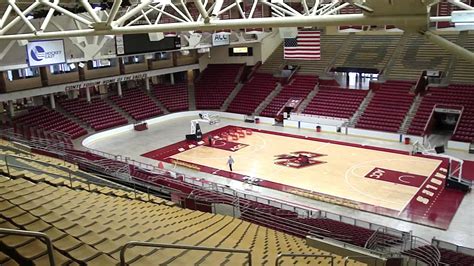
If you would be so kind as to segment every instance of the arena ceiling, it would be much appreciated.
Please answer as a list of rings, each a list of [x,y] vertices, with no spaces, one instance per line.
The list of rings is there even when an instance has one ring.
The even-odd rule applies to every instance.
[[[42,0],[26,1],[6,0],[0,6],[0,40],[23,40],[57,38],[99,35],[112,35],[134,33],[197,31],[211,31],[227,29],[293,27],[353,25],[393,25],[405,31],[418,32],[453,52],[474,60],[472,53],[454,44],[441,43],[437,35],[429,31],[429,24],[433,21],[449,21],[451,17],[430,17],[430,8],[439,2],[438,0],[297,0],[117,0],[113,1],[101,0]],[[65,16],[74,21],[73,27],[63,28],[53,26],[54,16]],[[357,14],[337,14],[341,9],[351,5],[363,11]],[[474,9],[458,0],[448,0],[462,9]],[[256,12],[263,6],[270,12]],[[232,17],[222,17],[229,12],[234,12]],[[38,14],[42,15],[33,24],[33,18]],[[299,6],[300,10],[294,9],[295,5]]]

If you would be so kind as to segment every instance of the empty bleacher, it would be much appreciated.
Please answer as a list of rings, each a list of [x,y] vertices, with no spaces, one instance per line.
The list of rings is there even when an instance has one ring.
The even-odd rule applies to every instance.
[[[140,241],[213,247],[247,249],[251,250],[253,263],[261,265],[274,263],[278,253],[296,253],[334,255],[336,265],[344,265],[342,257],[307,246],[303,239],[238,219],[232,217],[177,208],[165,200],[150,201],[145,197],[132,197],[133,193],[98,186],[95,190],[87,190],[85,184],[81,185],[79,180],[72,187],[67,180],[56,176],[57,181],[45,180],[45,175],[26,170],[16,171],[10,168],[8,177],[0,175],[0,227],[4,228],[36,231],[44,233],[53,241],[54,257],[57,265],[75,264],[100,265],[117,265],[120,259],[120,248],[129,241]],[[238,254],[203,251],[187,251],[176,249],[158,249],[141,247],[127,250],[126,262],[132,265],[164,264],[169,265],[221,265],[226,262],[232,265],[241,265],[248,261],[246,257]],[[1,262],[13,260],[22,265],[43,265],[48,263],[46,246],[41,240],[21,236],[3,235],[0,239],[0,248],[5,255],[0,258]],[[293,258],[284,261],[285,265],[294,263],[323,265],[329,262],[327,258]],[[350,260],[349,265],[363,265]],[[38,167],[35,163],[30,163],[30,167]]]
[[[400,35],[354,35],[343,51],[339,54],[333,67],[367,68],[374,68],[380,70],[384,69],[400,40]]]
[[[414,83],[405,81],[388,81],[381,85],[380,89],[376,90],[374,96],[360,118],[356,125],[357,128],[361,128],[384,131],[394,132],[398,132],[403,121],[412,104],[415,96],[410,91]]]
[[[283,44],[273,52],[271,56],[266,60],[257,72],[273,74],[277,73],[284,64],[301,66],[297,74],[306,75],[312,75],[310,76],[318,75],[320,76],[324,74],[332,61],[338,52],[341,46],[347,38],[348,34],[332,35],[322,34],[320,43],[321,47],[321,60],[283,60]]]
[[[201,74],[197,81],[195,83],[195,91],[196,109],[219,109],[224,102],[235,87],[238,76],[243,66],[238,64],[210,64]]]
[[[274,117],[287,101],[291,98],[300,98],[305,99],[309,93],[313,90],[316,85],[318,81],[318,77],[310,76],[296,75],[290,83],[290,84],[284,86],[284,87],[280,92],[267,106],[261,113],[262,116]]]
[[[44,135],[48,131],[56,131],[68,134],[73,140],[86,134],[87,134],[87,130],[83,128],[79,125],[59,112],[43,107],[35,107],[28,110],[27,114],[15,118],[13,121],[13,125],[15,132],[22,134],[28,137],[33,136],[39,136]]]
[[[189,109],[188,88],[187,83],[179,83],[174,85],[168,84],[163,84],[155,85],[153,91],[152,91],[155,96],[170,112],[185,111]]]
[[[138,121],[152,117],[157,116],[163,113],[162,111],[150,97],[142,90],[138,88],[123,90],[122,96],[115,95],[108,98],[111,100],[124,111],[134,119]]]
[[[451,83],[455,83],[457,84],[461,83],[468,84],[474,84],[473,65],[473,63],[459,57],[458,56],[455,64],[451,78]],[[474,52],[474,31],[470,31],[467,37],[466,42],[461,46],[473,52]]]
[[[227,111],[230,112],[245,114],[252,114],[262,101],[274,90],[277,85],[277,78],[273,77],[273,75],[264,73],[256,73],[242,88],[228,107]]]
[[[438,104],[443,104],[447,105],[460,106],[464,107],[464,110],[452,139],[455,140],[469,142],[474,141],[474,117],[473,113],[474,109],[474,87],[466,85],[451,85],[446,88],[438,88],[432,87],[428,89],[427,94],[423,97],[422,101],[412,122],[408,131],[409,134],[422,135],[429,118],[435,105]]]
[[[355,6],[350,5],[343,8],[339,11],[339,14],[361,14],[362,12],[363,11],[359,8]],[[357,30],[361,30],[362,28],[362,26],[358,25],[345,25],[343,26],[339,26],[339,30],[353,29]]]
[[[350,119],[357,110],[367,94],[367,90],[361,90],[345,89],[337,87],[320,86],[318,92],[302,113],[323,116]]]
[[[441,262],[446,264],[448,265],[465,266],[469,266],[474,265],[474,256],[469,255],[451,250],[443,248],[438,248],[441,254]]]
[[[127,124],[128,122],[126,118],[116,111],[107,103],[99,98],[95,98],[88,102],[84,99],[70,99],[59,102],[62,108],[85,123],[89,125],[92,129],[96,130],[100,130],[110,128],[116,126]]]
[[[423,70],[433,70],[446,71],[447,68],[452,55],[444,50],[444,49],[432,43],[419,34],[412,34],[414,35],[409,35],[406,43],[403,47],[402,50],[395,59],[393,64],[388,71],[388,79],[397,80],[406,80],[417,81]],[[448,35],[440,35],[444,38],[453,42],[457,42],[458,34],[452,34]]]

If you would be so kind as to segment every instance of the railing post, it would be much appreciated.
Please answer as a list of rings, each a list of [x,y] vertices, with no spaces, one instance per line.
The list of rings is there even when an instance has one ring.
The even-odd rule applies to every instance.
[[[0,228],[0,234],[11,235],[23,236],[32,237],[36,238],[43,239],[47,247],[48,256],[49,260],[51,266],[55,266],[56,265],[53,254],[53,246],[50,238],[45,234],[41,232],[31,231],[12,229],[8,229]]]
[[[151,201],[150,198],[149,188],[151,187],[147,186],[147,191],[148,201],[150,202]]]
[[[11,177],[8,163],[8,156],[9,155],[5,154],[5,162],[7,170],[8,175]]]
[[[135,200],[137,198],[136,191],[136,185],[134,181],[133,183],[134,197]]]
[[[71,189],[73,187],[72,182],[72,173],[71,175],[72,170],[70,169],[68,169],[68,172]]]

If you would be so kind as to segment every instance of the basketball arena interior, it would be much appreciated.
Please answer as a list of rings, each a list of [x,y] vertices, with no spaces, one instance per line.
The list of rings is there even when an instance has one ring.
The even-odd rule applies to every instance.
[[[0,251],[0,265],[388,265],[449,265],[474,266],[474,199],[471,190],[474,179],[474,0],[53,0],[0,0]]]

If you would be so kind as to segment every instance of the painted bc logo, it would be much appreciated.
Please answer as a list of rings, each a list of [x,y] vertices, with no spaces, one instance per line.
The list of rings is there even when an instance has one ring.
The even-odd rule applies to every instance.
[[[45,51],[43,47],[39,46],[34,46],[32,50],[31,48],[30,55],[32,59],[33,57],[33,60],[38,61],[38,62],[43,60],[45,57]]]
[[[317,158],[327,155],[310,152],[302,151],[295,151],[297,152],[292,152],[288,154],[275,155],[274,163],[278,165],[295,168],[302,168],[319,164],[325,163],[326,162],[317,160]]]

